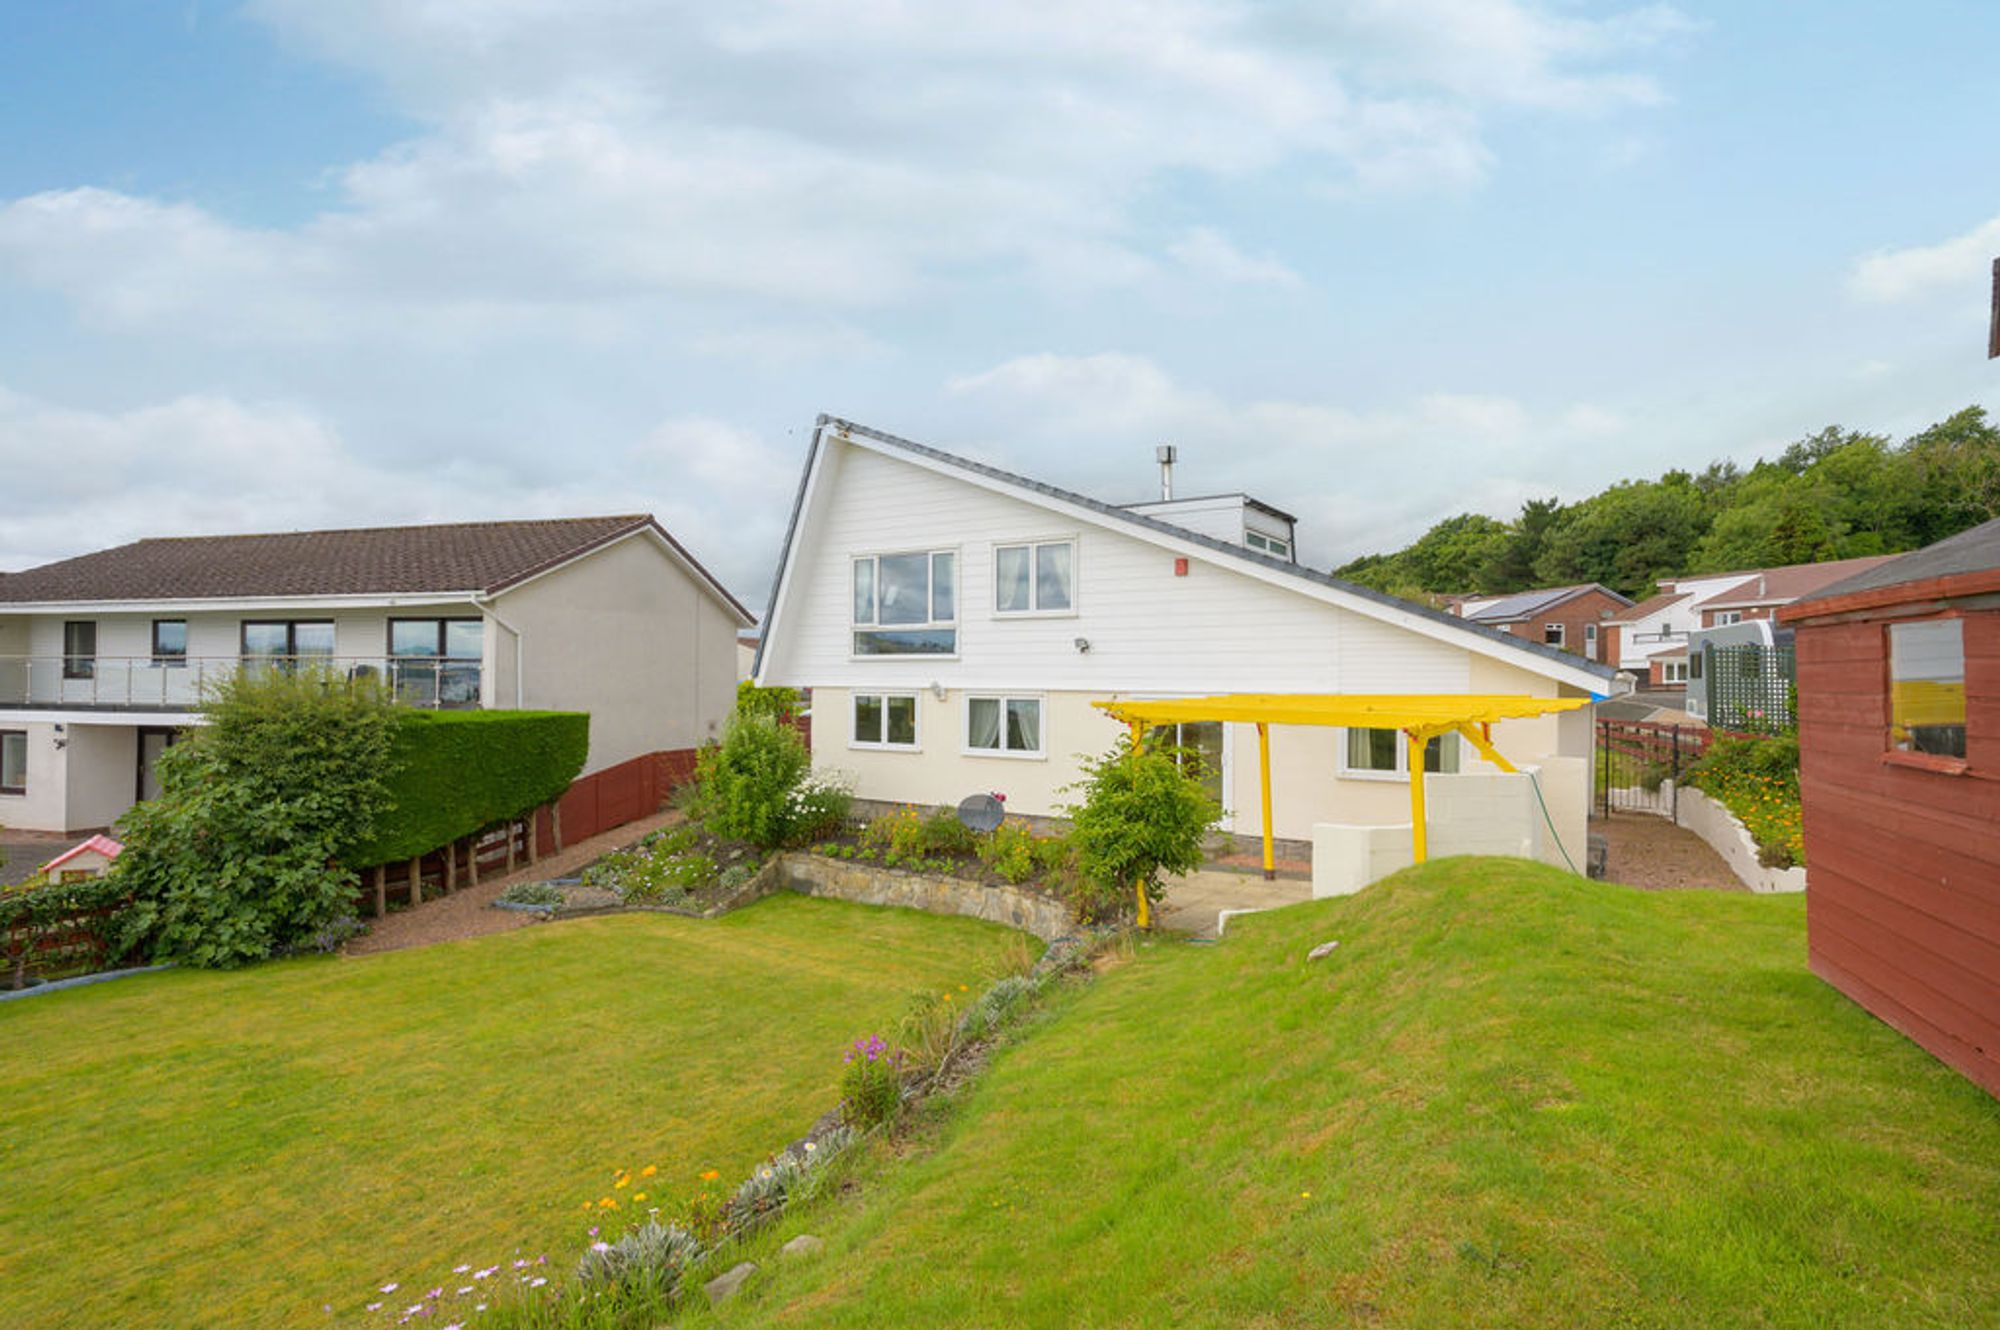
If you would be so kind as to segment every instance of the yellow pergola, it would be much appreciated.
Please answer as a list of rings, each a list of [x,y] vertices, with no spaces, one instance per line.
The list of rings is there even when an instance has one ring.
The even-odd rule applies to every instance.
[[[1230,722],[1255,724],[1258,736],[1262,803],[1263,866],[1266,879],[1275,877],[1272,818],[1269,729],[1272,724],[1399,729],[1407,736],[1413,769],[1410,783],[1414,860],[1421,863],[1428,857],[1422,755],[1430,739],[1452,731],[1461,735],[1483,757],[1508,773],[1517,770],[1491,743],[1491,725],[1496,722],[1568,711],[1591,705],[1593,698],[1541,698],[1519,695],[1228,694],[1210,697],[1097,701],[1093,705],[1132,727],[1135,746],[1142,743],[1146,727],[1177,723]]]

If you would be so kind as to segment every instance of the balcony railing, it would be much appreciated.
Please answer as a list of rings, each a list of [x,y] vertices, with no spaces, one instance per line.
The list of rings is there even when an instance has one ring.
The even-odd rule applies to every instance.
[[[467,709],[480,705],[482,672],[480,661],[421,656],[240,656],[175,658],[91,656],[0,656],[0,708],[158,712],[183,712],[197,709],[209,685],[238,673],[309,669],[326,670],[346,678],[383,680],[397,703],[431,709]]]

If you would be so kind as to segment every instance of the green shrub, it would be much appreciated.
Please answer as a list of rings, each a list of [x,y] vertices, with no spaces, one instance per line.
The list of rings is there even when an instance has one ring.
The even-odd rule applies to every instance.
[[[133,899],[121,922],[121,939],[158,960],[207,967],[233,966],[314,945],[339,919],[351,913],[357,884],[351,871],[337,862],[376,836],[395,775],[398,717],[381,686],[320,671],[235,674],[214,687],[203,702],[208,724],[193,728],[159,758],[160,798],[135,805],[123,818],[125,848],[110,875]]]
[[[980,861],[1008,883],[1019,884],[1036,875],[1038,868],[1035,838],[1025,823],[1009,819],[979,841],[977,851]]]
[[[703,750],[697,760],[696,779],[700,792],[694,809],[711,832],[725,838],[745,841],[765,851],[786,844],[792,831],[794,812],[791,799],[810,769],[810,758],[797,731],[766,716],[738,715],[729,720],[721,744]]]
[[[1805,863],[1799,779],[1799,749],[1796,735],[1783,734],[1770,737],[1717,739],[1688,772],[1688,783],[1720,801],[1748,829],[1758,846],[1760,863],[1776,868]]]
[[[678,1292],[682,1279],[701,1256],[700,1244],[694,1235],[681,1227],[651,1219],[627,1232],[615,1242],[596,1241],[581,1257],[576,1273],[580,1283],[608,1290],[631,1291],[643,1289],[671,1300]]]
[[[954,809],[939,808],[923,820],[923,841],[926,852],[936,855],[972,855],[979,844],[978,835],[960,819]]]
[[[388,807],[377,817],[371,833],[344,848],[343,860],[358,867],[406,860],[491,826],[515,819],[560,797],[580,773],[588,754],[588,715],[575,712],[501,711],[422,711],[398,709],[393,712],[395,731],[387,790]]]
[[[498,903],[514,905],[556,907],[563,903],[562,889],[552,882],[520,882],[505,888],[496,898]]]
[[[759,687],[753,681],[745,680],[738,685],[734,713],[738,716],[764,716],[781,723],[789,723],[797,716],[801,699],[797,690],[786,687]]]
[[[801,845],[836,834],[845,826],[851,810],[853,795],[844,782],[827,773],[815,773],[808,776],[793,789],[787,801],[784,845]]]
[[[1135,745],[1123,735],[1109,753],[1082,761],[1084,780],[1069,788],[1081,792],[1082,800],[1066,808],[1072,827],[1069,839],[1077,871],[1064,886],[1066,897],[1080,921],[1093,922],[1120,916],[1141,893],[1149,903],[1164,894],[1163,875],[1191,872],[1202,864],[1202,842],[1223,813],[1219,803],[1171,752]]]
[[[843,1097],[841,1107],[843,1121],[859,1129],[865,1130],[892,1120],[899,1110],[901,1098],[903,1055],[899,1050],[893,1050],[878,1036],[872,1035],[864,1039],[856,1039],[847,1052],[841,1085]]]

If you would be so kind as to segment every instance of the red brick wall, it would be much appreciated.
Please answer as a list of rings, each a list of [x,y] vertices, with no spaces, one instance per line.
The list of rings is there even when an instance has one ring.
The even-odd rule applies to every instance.
[[[1596,623],[1601,635],[1606,631],[1604,616],[1626,608],[1625,603],[1604,592],[1593,589],[1529,620],[1512,626],[1511,632],[1523,639],[1538,643],[1545,642],[1546,625],[1559,622],[1564,628],[1563,648],[1580,655],[1586,654],[1585,625]],[[1610,654],[1601,636],[1595,656],[1599,662],[1615,663],[1616,656]]]
[[[1956,775],[1887,762],[1887,637],[1882,620],[1797,624],[1802,781],[1808,872],[1808,945],[1811,968],[1842,992],[1995,1095],[2000,1095],[2000,818],[2000,613],[1984,611],[1964,615],[1968,725],[1966,770]]]

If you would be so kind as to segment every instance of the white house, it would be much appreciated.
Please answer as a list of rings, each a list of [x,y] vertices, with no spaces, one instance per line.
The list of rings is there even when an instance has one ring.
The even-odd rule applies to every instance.
[[[946,805],[974,792],[1000,792],[1013,813],[1055,815],[1078,773],[1077,756],[1107,751],[1120,730],[1090,703],[1100,699],[1254,693],[1422,693],[1589,697],[1611,692],[1615,669],[1312,571],[1293,561],[1289,517],[1283,554],[1169,522],[1154,504],[1118,507],[848,422],[822,416],[810,447],[756,664],[759,683],[812,688],[815,762],[851,773],[862,798]],[[1408,755],[1398,731],[1272,728],[1273,816],[1278,836],[1304,841],[1317,823],[1384,825],[1409,822]],[[1560,716],[1497,724],[1493,742],[1513,761],[1563,773],[1545,784],[1559,834],[1582,863],[1591,730],[1589,707]],[[1180,741],[1213,754],[1230,830],[1249,836],[1260,830],[1258,752],[1252,726],[1187,725]],[[1453,735],[1433,743],[1425,762],[1434,772],[1478,765]],[[1246,513],[1232,529],[1272,536],[1271,508],[1235,496]]]
[[[591,713],[588,773],[616,783],[624,770],[694,748],[716,733],[733,702],[737,633],[752,621],[745,609],[649,515],[145,540],[0,577],[0,825],[63,832],[105,827],[153,790],[153,764],[179,728],[196,722],[203,684],[233,671],[312,665],[386,680],[398,700],[411,706],[570,709]]]

